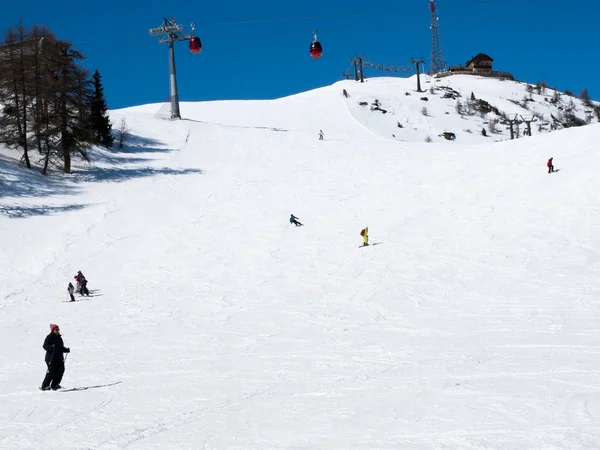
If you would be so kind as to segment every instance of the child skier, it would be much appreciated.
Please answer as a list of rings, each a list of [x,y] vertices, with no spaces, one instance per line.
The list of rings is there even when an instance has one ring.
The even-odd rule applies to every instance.
[[[553,161],[553,157],[552,157],[548,160],[547,165],[548,169],[548,173],[553,173],[554,171]]]
[[[324,134],[322,130],[320,130],[319,135],[319,140],[323,140],[324,138]]]
[[[368,246],[368,227],[363,228],[360,233],[363,238],[363,242],[364,240],[363,246]]]
[[[75,301],[74,292],[75,289],[71,282],[69,282],[68,287],[68,292],[70,296],[71,302],[73,302]]]
[[[303,226],[303,224],[298,221],[299,218],[296,217],[292,214],[291,213],[290,219],[290,223],[295,224],[297,226]]]

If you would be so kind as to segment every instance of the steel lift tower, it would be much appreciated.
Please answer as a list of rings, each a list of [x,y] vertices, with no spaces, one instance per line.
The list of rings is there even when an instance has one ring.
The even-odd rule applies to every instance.
[[[163,35],[165,36],[159,40],[159,42],[169,44],[170,87],[171,111],[171,119],[181,119],[180,112],[177,86],[174,49],[174,42],[179,41],[189,41],[192,37],[182,35],[183,31],[183,25],[176,24],[174,16],[171,20],[164,19],[163,25],[159,27],[150,29],[149,32],[150,36]]]

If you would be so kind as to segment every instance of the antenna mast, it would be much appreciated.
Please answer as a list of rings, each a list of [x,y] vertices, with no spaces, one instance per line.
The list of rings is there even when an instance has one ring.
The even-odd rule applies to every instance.
[[[443,56],[440,40],[438,18],[436,14],[436,6],[434,0],[430,0],[429,4],[432,18],[431,28],[432,32],[432,44],[431,63],[430,72],[432,75],[446,70],[446,63]]]

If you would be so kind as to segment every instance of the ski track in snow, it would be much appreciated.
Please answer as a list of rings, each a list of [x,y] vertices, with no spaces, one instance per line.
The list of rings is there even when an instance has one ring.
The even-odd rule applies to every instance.
[[[152,105],[111,112],[115,124],[125,116],[135,138],[120,154],[95,150],[95,165],[76,165],[77,192],[55,188],[46,200],[59,205],[86,205],[82,208],[18,218],[0,217],[0,242],[6,257],[0,263],[0,323],[10,341],[0,356],[0,448],[9,449],[339,448],[452,449],[595,449],[600,441],[600,286],[600,206],[597,199],[597,125],[509,142],[446,142],[439,138],[432,144],[392,140],[389,125],[405,119],[405,102],[418,113],[423,104],[403,96],[412,80],[382,79],[362,84],[344,83],[274,101],[182,104],[183,121],[157,120]],[[51,323],[59,323],[69,353],[63,387],[88,389],[63,393],[37,391],[45,370],[41,345]],[[93,295],[70,305],[66,288],[78,269],[86,274]],[[473,78],[478,97],[487,85],[496,95],[504,89],[526,89],[520,85]],[[390,116],[376,115],[356,103],[374,97],[390,108]],[[15,207],[44,203],[27,197],[0,197],[0,206]],[[550,153],[567,169],[554,176],[545,173],[544,162]],[[428,101],[429,115],[442,117],[452,101]],[[370,241],[381,245],[360,249],[362,228],[369,225]],[[286,220],[294,212],[306,226],[295,228]],[[34,182],[37,177],[19,169],[20,178]],[[341,85],[347,86],[351,98],[340,97]],[[433,125],[420,115],[413,125]],[[319,128],[325,131],[325,141],[317,141]]]

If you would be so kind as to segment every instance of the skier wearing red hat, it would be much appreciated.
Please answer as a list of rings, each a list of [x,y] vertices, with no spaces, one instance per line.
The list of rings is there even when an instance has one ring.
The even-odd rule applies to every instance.
[[[40,388],[42,390],[54,389],[53,390],[61,389],[60,383],[62,379],[65,370],[63,354],[71,352],[69,348],[64,346],[63,340],[60,334],[60,329],[58,325],[54,324],[50,324],[50,333],[44,340],[43,347],[46,351],[46,355],[45,359],[47,366],[47,372]]]

